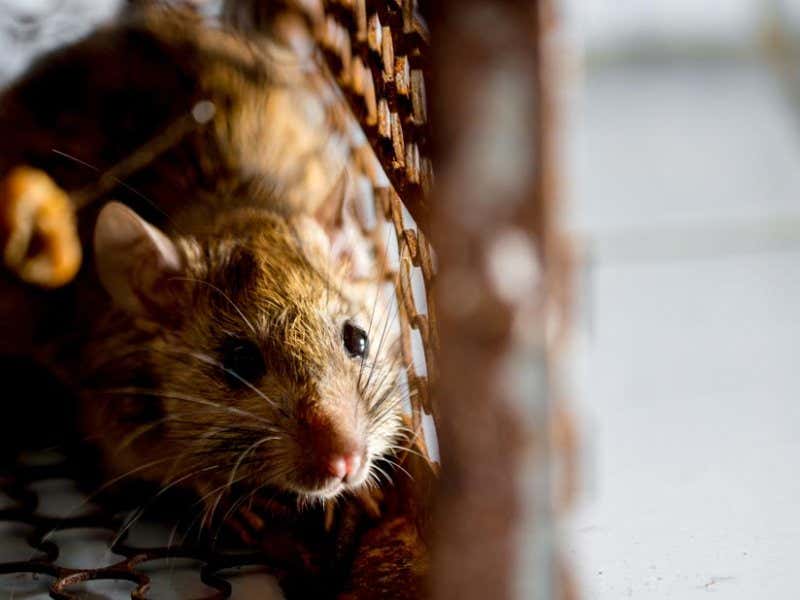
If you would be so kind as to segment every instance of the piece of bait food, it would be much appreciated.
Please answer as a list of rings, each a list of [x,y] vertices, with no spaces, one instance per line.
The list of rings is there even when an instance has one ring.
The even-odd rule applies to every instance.
[[[63,286],[74,278],[80,267],[82,254],[73,206],[68,195],[43,172],[26,166],[20,166],[10,171],[0,183],[0,248],[6,268],[26,282],[43,287],[52,288]]]

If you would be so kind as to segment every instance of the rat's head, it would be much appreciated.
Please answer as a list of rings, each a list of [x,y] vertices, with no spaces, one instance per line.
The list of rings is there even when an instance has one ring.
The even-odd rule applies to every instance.
[[[296,493],[304,498],[327,499],[377,480],[375,461],[389,453],[400,435],[403,389],[396,339],[377,285],[347,283],[332,267],[327,234],[309,217],[284,218],[268,212],[244,209],[228,213],[201,235],[169,237],[120,204],[112,202],[101,211],[95,235],[95,252],[100,279],[114,301],[131,319],[116,314],[106,323],[92,360],[108,365],[113,376],[103,378],[102,410],[95,418],[105,422],[99,427],[110,433],[109,421],[119,427],[104,443],[108,451],[126,456],[126,469],[156,461],[151,470],[157,477],[187,477],[209,493],[237,483],[246,490],[265,485]]]

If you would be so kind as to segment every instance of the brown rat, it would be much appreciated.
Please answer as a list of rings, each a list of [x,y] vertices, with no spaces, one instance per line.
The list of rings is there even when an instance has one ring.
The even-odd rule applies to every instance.
[[[76,283],[70,287],[75,310],[62,312],[59,332],[41,326],[31,334],[40,340],[62,339],[53,362],[79,390],[85,432],[101,449],[104,464],[114,477],[134,476],[195,489],[212,509],[235,487],[251,494],[266,486],[307,501],[324,500],[377,483],[386,473],[376,462],[393,452],[403,434],[401,414],[406,391],[394,333],[376,284],[352,281],[346,262],[331,250],[332,219],[320,210],[339,192],[343,161],[340,141],[325,125],[324,110],[315,94],[304,88],[304,65],[266,40],[251,41],[205,26],[191,17],[164,11],[144,11],[45,59],[0,99],[0,177],[21,163],[38,167],[78,198],[97,184],[97,177],[137,153],[154,154],[109,194],[125,203],[95,201],[77,215],[86,259]],[[152,144],[179,127],[181,133],[155,156]]]
[[[378,480],[372,464],[395,444],[401,427],[399,365],[382,326],[386,318],[370,315],[370,306],[329,264],[326,234],[307,216],[284,217],[254,207],[221,209],[203,229],[168,238],[122,205],[111,203],[101,211],[94,238],[99,276],[118,306],[99,318],[84,355],[88,375],[83,385],[88,426],[116,467],[126,470],[153,463],[145,472],[162,480],[203,470],[201,489],[213,482],[222,487],[240,481],[280,488],[308,499],[325,499]]]

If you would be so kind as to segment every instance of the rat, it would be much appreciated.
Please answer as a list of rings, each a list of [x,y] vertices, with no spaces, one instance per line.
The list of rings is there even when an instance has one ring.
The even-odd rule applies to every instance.
[[[378,283],[357,278],[337,236],[346,195],[342,142],[327,125],[319,97],[305,85],[308,64],[270,38],[245,38],[176,10],[138,9],[71,46],[44,57],[0,97],[0,180],[0,222],[13,222],[13,209],[35,186],[58,207],[49,212],[69,216],[64,203],[71,203],[79,248],[60,232],[69,251],[55,278],[60,286],[81,266],[73,282],[28,301],[27,337],[79,395],[82,432],[97,446],[109,478],[133,477],[194,490],[211,510],[235,488],[251,495],[265,488],[292,495],[300,503],[324,503],[375,485],[387,474],[381,465],[404,443],[403,406],[408,394],[396,335]],[[12,235],[5,235],[6,259],[55,243],[42,225],[28,233],[22,253],[11,250]],[[19,274],[36,283],[36,269]],[[6,273],[3,288],[15,286]]]

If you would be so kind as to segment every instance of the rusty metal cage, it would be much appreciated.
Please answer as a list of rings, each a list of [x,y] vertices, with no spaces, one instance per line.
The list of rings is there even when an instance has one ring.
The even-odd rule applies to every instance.
[[[434,544],[429,590],[433,598],[562,598],[572,594],[556,558],[553,453],[565,436],[554,435],[553,385],[547,367],[553,356],[548,328],[561,329],[566,301],[565,266],[555,225],[552,74],[546,31],[553,16],[549,3],[511,0],[501,2],[396,0],[298,0],[279,4],[230,0],[225,5],[224,16],[241,29],[275,28],[280,35],[313,37],[319,66],[313,84],[328,101],[329,116],[350,142],[351,213],[374,252],[374,274],[393,288],[411,399],[411,423],[415,445],[432,466],[402,493],[422,497],[411,503],[428,542]],[[108,567],[84,570],[59,566],[57,545],[46,538],[50,529],[86,527],[114,530],[120,527],[119,517],[104,510],[56,522],[39,514],[31,483],[70,472],[65,462],[47,466],[14,468],[0,483],[10,501],[0,512],[0,521],[26,523],[33,559],[0,563],[0,573],[39,574],[53,598],[75,598],[80,582],[111,579],[131,582],[130,597],[146,598],[150,580],[142,566],[167,557],[196,559],[209,598],[231,597],[232,588],[222,571],[255,564],[273,573],[281,570],[262,553],[227,554],[200,547],[138,548],[118,540],[111,550],[121,559]],[[441,434],[444,467],[435,500],[429,494],[440,460],[435,429]],[[436,525],[428,531],[433,503]],[[282,4],[278,17],[271,6]]]

